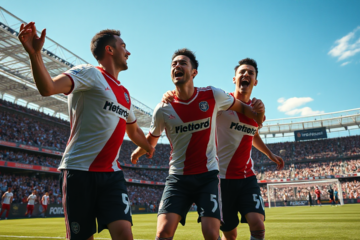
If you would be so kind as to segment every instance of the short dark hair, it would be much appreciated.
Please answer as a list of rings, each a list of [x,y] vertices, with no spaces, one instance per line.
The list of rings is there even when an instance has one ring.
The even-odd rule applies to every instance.
[[[236,65],[234,69],[236,74],[237,69],[242,65],[246,64],[247,65],[253,66],[255,68],[256,72],[256,77],[258,77],[258,71],[257,64],[255,60],[250,58],[247,58],[240,60],[238,64],[239,65]]]
[[[116,40],[114,36],[119,36],[120,38],[120,32],[121,31],[117,30],[105,29],[107,30],[103,30],[98,33],[92,38],[90,48],[91,46],[91,51],[96,60],[101,60],[104,56],[105,50],[105,46],[109,45],[115,48],[116,46],[115,44]]]
[[[194,53],[190,50],[186,48],[181,48],[183,49],[177,49],[179,50],[175,51],[172,57],[172,60],[176,57],[180,55],[183,55],[188,57],[189,58],[193,69],[198,69],[199,64]]]

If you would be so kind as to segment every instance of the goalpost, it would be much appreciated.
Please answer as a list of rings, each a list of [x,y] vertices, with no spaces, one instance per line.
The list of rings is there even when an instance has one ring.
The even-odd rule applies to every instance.
[[[316,199],[314,191],[316,186],[318,187],[321,192],[321,200],[329,200],[329,195],[328,191],[330,185],[335,193],[335,188],[338,192],[338,198],[342,206],[343,204],[343,194],[340,181],[337,179],[323,179],[321,180],[305,181],[274,183],[267,184],[267,193],[269,208],[279,206],[284,206],[286,198],[286,206],[292,206],[307,205],[309,200],[308,195],[310,191],[312,199],[312,203],[315,204],[316,203]]]

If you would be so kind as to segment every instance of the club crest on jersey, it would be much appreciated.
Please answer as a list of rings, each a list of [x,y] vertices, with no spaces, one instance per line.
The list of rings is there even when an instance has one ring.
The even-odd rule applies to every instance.
[[[209,106],[207,102],[205,101],[203,101],[199,103],[199,107],[201,111],[206,112],[209,108]]]
[[[127,93],[126,92],[124,93],[125,99],[127,102],[128,104],[129,102],[129,97]]]

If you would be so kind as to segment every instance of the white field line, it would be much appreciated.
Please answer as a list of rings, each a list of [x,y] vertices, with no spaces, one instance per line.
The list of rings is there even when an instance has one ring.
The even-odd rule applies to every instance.
[[[48,239],[65,239],[65,237],[54,237],[38,236],[21,236],[5,235],[0,235],[0,239],[1,237],[14,238],[31,238]],[[105,240],[112,240],[109,238],[96,238],[94,239]],[[144,239],[133,239],[136,240],[146,240]]]

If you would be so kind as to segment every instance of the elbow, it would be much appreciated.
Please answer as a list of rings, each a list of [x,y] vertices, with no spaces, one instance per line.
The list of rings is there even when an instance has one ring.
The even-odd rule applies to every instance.
[[[39,88],[39,92],[41,96],[45,97],[53,95],[53,93],[49,90],[40,90]]]

